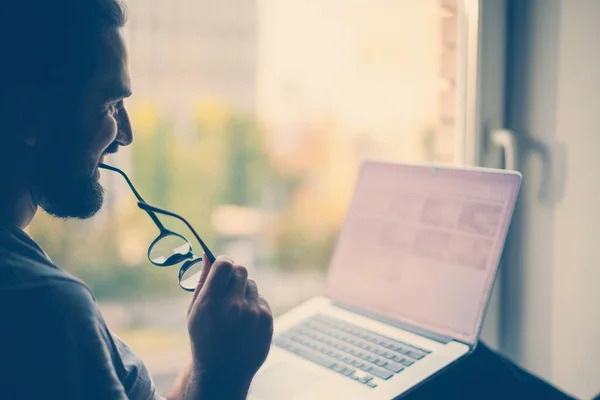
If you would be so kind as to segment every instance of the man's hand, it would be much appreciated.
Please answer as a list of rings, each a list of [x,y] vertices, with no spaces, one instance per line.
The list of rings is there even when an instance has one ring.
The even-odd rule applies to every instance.
[[[219,258],[212,266],[205,262],[204,269],[189,309],[188,318],[188,328],[192,345],[193,367],[191,381],[188,390],[198,394],[197,398],[244,399],[255,374],[267,357],[273,333],[273,318],[268,304],[259,294],[256,283],[248,278],[248,271],[242,266],[238,266],[224,258]]]

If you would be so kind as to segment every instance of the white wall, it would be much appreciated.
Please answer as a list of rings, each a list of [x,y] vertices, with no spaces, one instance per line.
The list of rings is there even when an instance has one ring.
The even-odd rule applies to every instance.
[[[521,148],[524,152],[520,163],[525,180],[513,236],[509,244],[509,261],[503,281],[502,347],[513,359],[577,397],[589,398],[600,391],[600,0],[514,0],[512,16],[512,44],[509,50],[509,98],[508,125],[522,135]]]
[[[558,383],[586,398],[600,391],[600,40],[600,0],[563,0],[560,24],[560,54],[558,71],[557,116],[556,140],[565,143],[566,151],[565,165],[566,183],[564,197],[555,207],[554,251],[553,320],[554,338],[552,346],[553,360],[552,373]]]

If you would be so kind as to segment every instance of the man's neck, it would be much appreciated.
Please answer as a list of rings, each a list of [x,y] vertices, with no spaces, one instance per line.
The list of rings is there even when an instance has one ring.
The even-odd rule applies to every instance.
[[[31,222],[37,211],[37,206],[33,200],[31,193],[27,185],[18,183],[8,184],[5,182],[0,182],[0,185],[4,186],[2,195],[0,195],[0,225],[5,225],[17,227],[24,230]]]

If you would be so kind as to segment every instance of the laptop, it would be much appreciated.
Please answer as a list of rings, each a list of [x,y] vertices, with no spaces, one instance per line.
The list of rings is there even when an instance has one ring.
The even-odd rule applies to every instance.
[[[329,266],[325,296],[311,299],[276,319],[272,350],[253,381],[249,398],[255,400],[395,399],[466,356],[475,348],[522,178],[520,173],[493,169],[409,165],[367,161],[362,165],[351,203]]]

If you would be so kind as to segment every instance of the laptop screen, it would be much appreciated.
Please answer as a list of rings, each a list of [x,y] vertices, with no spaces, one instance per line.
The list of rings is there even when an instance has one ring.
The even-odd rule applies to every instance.
[[[493,172],[484,170],[465,170],[368,162],[363,165],[351,204],[331,262],[326,294],[334,300],[469,343],[476,341],[514,207],[521,179],[519,174]]]

